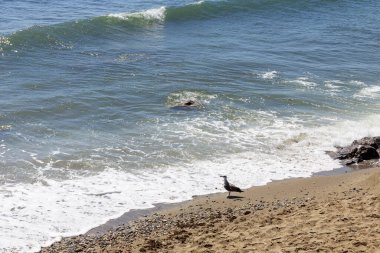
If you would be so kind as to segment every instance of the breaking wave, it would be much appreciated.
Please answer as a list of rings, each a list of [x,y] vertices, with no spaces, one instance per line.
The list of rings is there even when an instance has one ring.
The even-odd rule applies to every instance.
[[[159,26],[169,22],[179,22],[224,17],[234,13],[243,12],[248,12],[265,8],[275,8],[276,4],[284,5],[279,1],[264,1],[258,0],[254,1],[242,0],[232,0],[228,1],[201,1],[181,6],[163,6],[142,11],[123,13],[114,13],[82,20],[70,21],[64,23],[49,25],[37,25],[17,31],[9,35],[0,34],[0,52],[15,51],[32,47],[63,49],[71,49],[77,43],[85,41],[93,41],[97,39],[104,39],[128,32],[133,32],[137,29],[142,29],[154,26]]]

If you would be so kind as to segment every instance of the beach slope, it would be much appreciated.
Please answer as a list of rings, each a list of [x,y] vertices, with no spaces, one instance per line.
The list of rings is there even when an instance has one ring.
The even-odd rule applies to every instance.
[[[126,225],[121,225],[101,234],[89,234],[64,239],[40,251],[44,252],[277,252],[380,252],[380,168],[373,168],[331,176],[317,176],[309,178],[290,179],[274,182],[264,186],[249,188],[244,193],[234,194],[232,198],[226,198],[226,193],[201,196],[136,220]],[[124,221],[119,219],[120,225]]]

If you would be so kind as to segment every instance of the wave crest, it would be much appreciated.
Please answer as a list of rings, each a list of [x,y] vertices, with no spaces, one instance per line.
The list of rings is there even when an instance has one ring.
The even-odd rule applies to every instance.
[[[106,39],[113,35],[127,31],[134,32],[136,27],[143,29],[148,26],[160,25],[169,22],[175,22],[190,21],[220,17],[241,11],[245,12],[258,9],[262,6],[266,6],[262,1],[240,0],[218,1],[206,1],[202,0],[190,4],[179,6],[164,6],[138,12],[120,13],[113,13],[88,19],[67,22],[58,24],[43,26],[36,25],[16,32],[6,37],[0,37],[0,53],[7,52],[16,51],[32,47],[63,49],[70,49],[74,46],[76,42],[94,41],[94,38]]]
[[[138,20],[153,21],[157,21],[161,22],[165,21],[165,17],[166,7],[161,7],[159,8],[151,9],[145,10],[147,11],[128,13],[121,13],[109,14],[108,17],[117,18],[123,20]]]

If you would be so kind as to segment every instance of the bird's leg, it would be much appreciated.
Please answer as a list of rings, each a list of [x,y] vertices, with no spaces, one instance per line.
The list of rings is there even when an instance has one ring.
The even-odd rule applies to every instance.
[[[229,193],[228,197],[230,197],[230,190]]]

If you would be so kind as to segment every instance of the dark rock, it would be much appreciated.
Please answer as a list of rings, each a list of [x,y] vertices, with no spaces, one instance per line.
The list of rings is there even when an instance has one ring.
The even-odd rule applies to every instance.
[[[353,145],[345,147],[338,148],[337,154],[338,154],[337,158],[342,160],[343,159],[353,158],[355,155],[357,151],[357,146],[351,146]]]
[[[378,214],[371,214],[369,215],[366,216],[370,218],[375,218],[380,219],[380,215]]]
[[[234,216],[229,217],[229,220],[230,222],[234,221],[237,217],[233,215]]]
[[[377,159],[379,158],[379,154],[375,148],[369,145],[362,145],[364,146],[359,146],[354,156],[360,160],[364,160]]]
[[[213,246],[214,245],[207,243],[209,244],[205,244],[204,247],[207,248],[212,248]]]
[[[367,242],[363,242],[357,241],[359,242],[355,242],[352,244],[356,247],[363,246],[367,246],[368,243]]]
[[[342,163],[347,166],[357,163],[359,161],[356,159],[347,159]]]
[[[203,107],[202,103],[196,100],[187,100],[182,102],[181,102],[175,106],[172,106],[171,109],[180,110],[187,110],[198,109],[198,110],[203,108]]]
[[[376,136],[378,137],[365,137],[359,140],[355,140],[351,145],[367,145],[371,146],[376,149],[380,147],[380,136]]]
[[[343,164],[348,165],[360,163],[367,160],[378,159],[380,158],[380,136],[375,137],[365,137],[359,140],[353,141],[351,145],[344,147],[337,147],[336,152],[327,152],[330,156],[336,159],[342,160]]]

